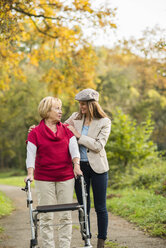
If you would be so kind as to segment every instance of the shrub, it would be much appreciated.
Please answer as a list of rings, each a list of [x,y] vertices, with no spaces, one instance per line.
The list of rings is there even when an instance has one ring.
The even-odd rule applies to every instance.
[[[111,183],[114,187],[118,187],[119,183],[123,180],[126,173],[133,175],[133,168],[140,168],[146,164],[157,159],[158,157],[157,147],[150,138],[153,131],[153,124],[151,120],[150,115],[148,116],[146,121],[141,123],[138,125],[135,120],[132,120],[131,116],[126,115],[118,108],[114,114],[114,118],[112,122],[112,130],[106,146],[107,155],[110,167],[110,172],[109,172]]]

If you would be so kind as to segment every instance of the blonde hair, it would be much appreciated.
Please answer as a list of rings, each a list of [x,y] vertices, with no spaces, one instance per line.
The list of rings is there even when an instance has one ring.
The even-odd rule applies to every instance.
[[[48,118],[48,114],[51,110],[53,103],[53,102],[57,102],[61,104],[62,106],[62,103],[60,99],[59,98],[51,97],[53,96],[48,96],[44,98],[40,101],[40,102],[38,106],[38,110],[39,114],[40,115],[42,119],[46,119]]]
[[[97,101],[91,100],[93,101],[84,101],[86,102],[88,107],[89,117],[90,121],[94,118],[100,119],[101,118],[108,117],[106,113],[105,113],[100,105]],[[76,118],[78,120],[82,119],[83,114],[81,112],[81,110],[80,110]]]

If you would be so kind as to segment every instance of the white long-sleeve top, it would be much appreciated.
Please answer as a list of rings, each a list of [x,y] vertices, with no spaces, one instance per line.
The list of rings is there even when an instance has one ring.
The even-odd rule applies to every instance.
[[[31,167],[34,168],[35,168],[35,163],[37,148],[34,144],[28,141],[27,144],[27,150],[26,165],[27,169]],[[72,159],[75,158],[80,158],[80,155],[77,141],[75,136],[72,136],[69,141],[69,151]]]

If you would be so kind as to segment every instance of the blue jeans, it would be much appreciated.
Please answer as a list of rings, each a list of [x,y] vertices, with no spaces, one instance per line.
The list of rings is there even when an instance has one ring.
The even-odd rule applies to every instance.
[[[91,206],[90,199],[90,185],[92,185],[93,195],[94,201],[94,205],[97,216],[98,234],[97,238],[101,239],[106,240],[107,236],[108,220],[108,214],[106,206],[106,194],[108,178],[108,172],[106,172],[101,174],[95,173],[92,169],[89,164],[89,162],[81,162],[80,165],[82,171],[84,176],[84,179],[86,184],[87,196],[87,209],[88,217],[90,214],[90,204]],[[77,197],[79,204],[82,204],[82,195],[81,186],[78,180],[76,180],[75,183],[75,189]],[[90,227],[90,217],[89,219],[89,229]]]

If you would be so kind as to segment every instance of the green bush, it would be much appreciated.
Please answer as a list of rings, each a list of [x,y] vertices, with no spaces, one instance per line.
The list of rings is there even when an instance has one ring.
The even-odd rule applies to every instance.
[[[129,185],[135,186],[138,187],[142,187],[149,188],[157,182],[163,179],[166,175],[166,163],[163,161],[158,161],[158,163],[156,164],[149,164],[141,168],[134,168],[133,171],[133,175],[128,175],[128,181]]]
[[[166,161],[164,161],[158,158],[155,162],[154,160],[153,163],[149,161],[146,165],[140,168],[133,168],[132,170],[132,174],[130,171],[119,177],[119,181],[116,184],[116,188],[117,186],[120,190],[126,187],[137,189],[136,188],[144,189],[148,189],[156,193],[157,194],[161,194],[166,197]]]
[[[132,120],[130,116],[126,115],[119,109],[114,113],[114,118],[112,122],[112,130],[106,146],[107,155],[110,167],[110,176],[111,184],[113,188],[119,187],[119,183],[123,180],[126,173],[133,174],[133,168],[140,168],[146,164],[152,161],[157,160],[158,156],[156,145],[152,141],[150,138],[153,131],[153,124],[151,120],[150,116],[148,116],[146,121],[138,125],[135,120]]]

